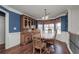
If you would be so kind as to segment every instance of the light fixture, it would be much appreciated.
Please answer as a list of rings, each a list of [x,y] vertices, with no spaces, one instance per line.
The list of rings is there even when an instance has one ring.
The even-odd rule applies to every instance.
[[[45,13],[43,17],[42,16],[42,20],[47,20],[49,17],[47,13],[47,9],[44,9]]]

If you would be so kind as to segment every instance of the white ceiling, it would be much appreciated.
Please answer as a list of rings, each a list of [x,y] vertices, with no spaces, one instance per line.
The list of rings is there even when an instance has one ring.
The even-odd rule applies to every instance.
[[[52,18],[53,18],[65,12],[65,10],[66,12],[68,8],[79,8],[79,6],[74,5],[76,6],[72,5],[8,5],[8,6],[17,10],[27,15],[29,15],[34,18],[37,19],[41,19],[41,18],[44,14],[44,9],[47,9],[48,14],[49,12],[49,17]]]

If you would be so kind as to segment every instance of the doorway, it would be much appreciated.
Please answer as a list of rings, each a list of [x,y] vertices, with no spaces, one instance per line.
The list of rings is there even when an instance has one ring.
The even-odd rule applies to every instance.
[[[0,52],[2,52],[5,48],[5,13],[1,11],[0,12]]]

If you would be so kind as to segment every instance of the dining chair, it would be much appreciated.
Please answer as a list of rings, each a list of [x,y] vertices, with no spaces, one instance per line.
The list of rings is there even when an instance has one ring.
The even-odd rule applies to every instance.
[[[41,55],[42,51],[43,50],[46,48],[46,43],[44,43],[41,39],[41,37],[33,37],[33,53],[37,52],[36,51],[37,48],[40,52]]]

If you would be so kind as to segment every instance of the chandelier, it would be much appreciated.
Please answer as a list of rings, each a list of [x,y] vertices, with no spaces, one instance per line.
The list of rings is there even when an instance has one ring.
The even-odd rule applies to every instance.
[[[47,13],[47,9],[44,9],[44,13],[45,11],[43,18],[42,16],[42,20],[47,20],[49,17]]]

